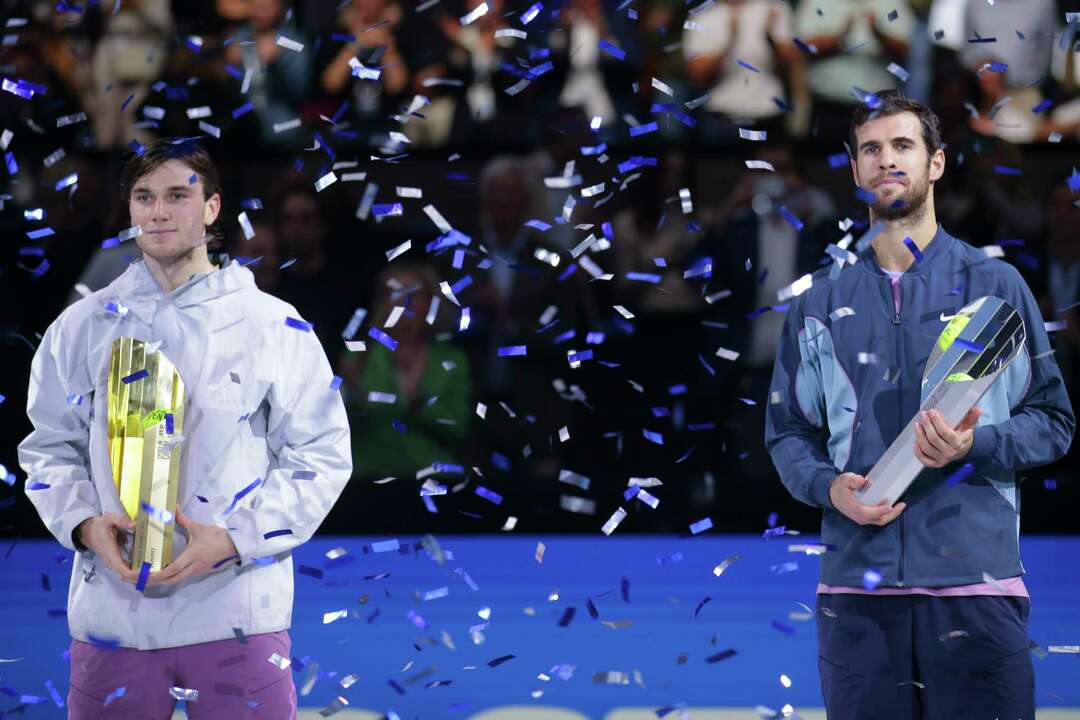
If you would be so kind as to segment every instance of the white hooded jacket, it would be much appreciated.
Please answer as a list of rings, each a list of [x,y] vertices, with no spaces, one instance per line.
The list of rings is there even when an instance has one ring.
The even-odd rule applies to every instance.
[[[48,329],[32,362],[27,412],[35,430],[19,446],[19,461],[27,474],[26,491],[49,530],[67,549],[74,549],[71,532],[86,518],[109,512],[124,513],[112,476],[106,429],[108,372],[112,341],[121,335],[160,344],[160,350],[174,363],[185,384],[186,400],[177,506],[193,520],[226,528],[238,551],[241,564],[171,586],[149,587],[144,595],[120,578],[90,551],[76,552],[69,591],[68,618],[71,636],[82,641],[105,640],[140,649],[172,647],[287,629],[291,624],[294,577],[290,551],[313,536],[351,475],[350,435],[344,407],[328,362],[315,334],[286,324],[286,318],[300,318],[294,307],[257,289],[251,272],[235,262],[197,277],[165,294],[142,261],[137,260],[112,284],[68,307]],[[186,548],[185,531],[175,527],[174,559]]]

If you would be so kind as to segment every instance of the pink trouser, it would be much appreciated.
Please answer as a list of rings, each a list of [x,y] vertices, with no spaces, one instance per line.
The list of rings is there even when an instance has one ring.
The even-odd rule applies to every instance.
[[[274,652],[286,659],[290,657],[291,640],[287,631],[246,636],[246,644],[230,639],[156,650],[109,649],[74,640],[71,646],[71,679],[68,700],[68,720],[126,719],[166,720],[172,717],[176,701],[169,692],[174,687],[198,691],[198,700],[186,702],[188,715],[193,720],[243,719],[290,720],[296,717],[297,697],[291,668],[282,669],[268,660]],[[126,688],[122,694],[116,692],[119,687]]]

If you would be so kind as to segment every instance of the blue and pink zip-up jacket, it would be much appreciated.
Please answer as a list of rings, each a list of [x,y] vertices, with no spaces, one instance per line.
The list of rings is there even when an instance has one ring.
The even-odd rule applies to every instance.
[[[821,542],[836,547],[822,556],[821,581],[827,585],[860,587],[869,568],[882,574],[881,587],[946,587],[982,583],[985,572],[994,578],[1011,578],[1024,574],[1019,551],[1020,497],[1016,473],[1060,459],[1069,448],[1076,422],[1035,298],[1016,269],[940,229],[900,281],[901,311],[896,311],[891,283],[870,247],[859,254],[859,261],[830,280],[828,268],[815,274],[812,287],[791,301],[777,355],[766,415],[765,441],[783,483],[797,500],[824,509]],[[969,456],[941,469],[926,468],[903,496],[908,508],[886,527],[857,525],[830,506],[828,487],[841,471],[866,475],[922,404],[922,374],[934,343],[952,314],[984,294],[1002,297],[1023,315],[1027,336],[1025,346],[977,405],[982,409]],[[945,481],[963,462],[972,462],[975,471],[957,484],[946,486]],[[832,315],[845,306],[854,310],[854,315]]]

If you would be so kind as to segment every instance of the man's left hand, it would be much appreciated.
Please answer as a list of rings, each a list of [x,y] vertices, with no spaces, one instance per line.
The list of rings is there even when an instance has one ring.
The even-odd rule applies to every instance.
[[[176,584],[188,579],[219,571],[229,565],[225,561],[238,556],[236,547],[225,529],[214,525],[200,523],[192,520],[177,508],[175,517],[177,525],[187,531],[188,541],[185,550],[162,571],[150,574],[147,585],[165,585]]]
[[[981,413],[979,407],[973,407],[955,428],[950,428],[942,414],[934,409],[926,412],[920,411],[919,420],[916,424],[916,436],[915,455],[925,467],[940,468],[950,463],[963,458],[969,453],[973,443],[973,430]]]

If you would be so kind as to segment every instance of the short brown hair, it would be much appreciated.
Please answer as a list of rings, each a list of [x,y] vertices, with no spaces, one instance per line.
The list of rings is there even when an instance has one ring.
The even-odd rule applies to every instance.
[[[933,155],[942,145],[940,119],[929,107],[907,97],[899,90],[887,90],[875,94],[878,101],[871,106],[868,102],[861,102],[852,113],[849,130],[849,152],[853,158],[858,150],[856,134],[857,128],[876,118],[909,112],[917,116],[921,126],[923,139],[927,149],[928,157]]]
[[[219,174],[216,166],[206,151],[198,145],[195,138],[159,138],[136,152],[126,163],[121,174],[121,192],[125,205],[129,204],[132,191],[137,182],[171,160],[178,160],[193,171],[203,183],[205,201],[215,194],[221,195],[222,191]],[[222,234],[216,220],[206,228],[208,250],[218,250],[221,246]]]

